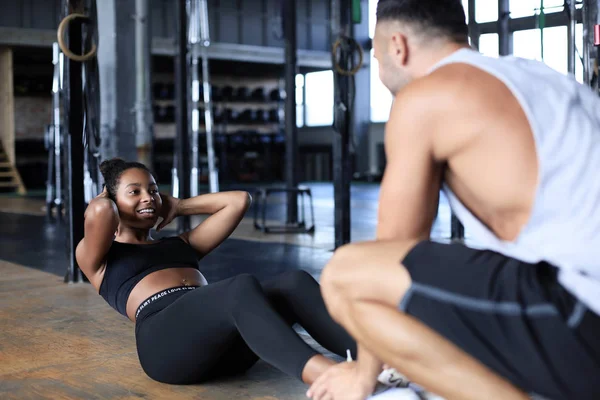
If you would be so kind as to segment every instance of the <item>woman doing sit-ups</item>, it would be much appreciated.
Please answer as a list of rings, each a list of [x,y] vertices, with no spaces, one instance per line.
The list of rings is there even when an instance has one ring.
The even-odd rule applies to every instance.
[[[243,274],[209,285],[199,270],[198,261],[225,240],[236,228],[251,203],[247,192],[234,191],[202,195],[188,199],[178,199],[160,193],[154,178],[145,165],[114,159],[102,162],[100,168],[106,184],[103,193],[91,201],[85,213],[85,234],[76,251],[77,262],[91,283],[108,304],[135,323],[136,345],[141,366],[148,376],[157,381],[173,384],[190,384],[246,371],[260,358],[279,369],[310,384],[334,362],[313,350],[293,330],[292,325],[297,322],[318,342],[333,353],[344,356],[349,348],[355,358],[356,343],[329,315],[322,299],[318,283],[307,273],[299,271],[285,273],[267,282],[260,283],[250,275]],[[162,219],[156,230],[162,229],[178,216],[208,214],[208,218],[195,228],[178,236],[155,240],[150,237],[150,230]]]

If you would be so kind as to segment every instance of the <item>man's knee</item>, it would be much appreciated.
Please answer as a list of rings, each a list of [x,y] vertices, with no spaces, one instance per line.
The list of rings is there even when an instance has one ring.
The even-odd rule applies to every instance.
[[[348,279],[352,276],[348,273],[356,266],[350,262],[350,256],[353,251],[352,249],[352,245],[346,245],[337,249],[331,259],[323,270],[320,281],[323,290],[330,291],[338,291],[343,290],[348,283]]]
[[[325,268],[321,277],[322,292],[327,303],[339,303],[339,307],[346,303],[352,303],[358,301],[376,301],[396,306],[396,300],[402,297],[410,285],[411,281],[410,275],[401,262],[411,245],[410,243],[394,243],[368,242],[347,245],[339,248]]]
[[[329,311],[336,320],[337,318],[351,299],[352,292],[351,291],[354,281],[354,276],[353,271],[361,266],[352,261],[352,257],[356,254],[355,245],[350,244],[338,248],[329,262],[325,267],[322,273],[320,281],[322,295]]]

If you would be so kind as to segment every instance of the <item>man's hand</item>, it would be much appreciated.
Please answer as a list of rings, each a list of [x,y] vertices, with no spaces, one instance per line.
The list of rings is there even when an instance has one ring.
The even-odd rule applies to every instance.
[[[180,199],[175,198],[167,194],[162,194],[161,192],[162,205],[159,217],[162,217],[163,219],[159,225],[157,226],[156,231],[158,232],[166,226],[171,222],[178,216],[178,210]]]
[[[353,362],[345,362],[336,365],[330,368],[315,381],[307,393],[308,397],[314,400],[364,400],[372,394],[376,385],[376,380],[367,379],[359,374],[357,363]]]

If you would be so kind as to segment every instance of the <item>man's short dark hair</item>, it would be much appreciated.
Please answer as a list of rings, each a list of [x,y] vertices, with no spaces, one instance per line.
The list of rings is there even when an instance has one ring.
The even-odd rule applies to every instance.
[[[443,36],[457,42],[464,42],[468,41],[468,30],[465,13],[461,0],[379,0],[377,7],[377,21],[398,21],[412,25],[418,29],[418,33],[426,34],[427,36],[438,37]]]

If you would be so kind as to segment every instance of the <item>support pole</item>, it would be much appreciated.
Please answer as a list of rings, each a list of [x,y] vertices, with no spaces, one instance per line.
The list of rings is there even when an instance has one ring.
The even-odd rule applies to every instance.
[[[298,184],[297,159],[297,151],[298,147],[297,138],[295,90],[296,88],[295,84],[297,71],[296,6],[296,0],[287,0],[282,2],[283,11],[282,9],[283,28],[285,43],[285,65],[284,69],[285,89],[285,118],[286,140],[286,184],[288,189],[292,189],[297,188]],[[298,222],[298,202],[296,192],[288,192],[287,197],[287,224],[294,224]]]
[[[192,83],[192,175],[191,193],[193,197],[199,194],[198,186],[199,156],[200,114],[199,110],[202,99],[204,103],[204,116],[206,136],[207,158],[209,177],[209,192],[214,193],[219,191],[218,171],[216,165],[214,145],[213,110],[208,53],[208,49],[211,43],[210,36],[207,0],[191,0],[190,7],[190,43],[192,47],[191,71]],[[200,80],[199,67],[202,67],[202,82]],[[200,89],[202,84],[202,92]]]
[[[69,153],[68,160],[68,190],[69,206],[68,211],[70,228],[69,233],[69,251],[70,264],[65,278],[65,282],[74,283],[82,281],[82,275],[76,260],[75,253],[76,247],[83,238],[84,234],[84,223],[83,219],[85,208],[83,180],[84,182],[84,150],[82,138],[83,132],[83,112],[82,63],[67,58],[65,65],[68,84],[66,89],[67,119],[68,134],[67,136]],[[80,20],[76,19],[69,24],[68,33],[68,48],[75,54],[82,54],[82,24]],[[68,9],[78,9],[79,1],[68,1]]]
[[[194,197],[199,195],[199,181],[200,159],[199,149],[200,137],[200,76],[199,67],[200,57],[197,45],[200,41],[199,26],[199,14],[200,0],[191,0],[188,2],[189,16],[189,24],[188,28],[189,34],[189,42],[191,50],[190,64],[191,94],[191,102],[190,106],[191,116],[191,160],[190,183],[190,195]]]
[[[577,23],[576,10],[576,0],[569,0],[569,22],[567,27],[568,33],[568,71],[570,75],[575,75],[576,67],[576,27]]]
[[[355,88],[354,76],[350,76],[340,73],[334,69],[334,114],[333,159],[334,207],[335,249],[350,242],[351,224],[350,193],[353,168],[350,155],[350,144],[352,136],[352,119],[353,99]],[[351,20],[350,13],[353,5],[347,0],[331,0],[331,36],[334,41],[340,41],[339,48],[333,56],[333,62],[346,69],[351,62],[351,58],[355,56],[351,49],[345,48],[349,44],[347,38],[351,38]]]
[[[586,0],[584,5],[586,18],[584,20],[584,43],[588,45],[585,53],[587,57],[587,62],[585,66],[587,69],[587,75],[590,85],[594,91],[599,92],[600,86],[600,81],[598,73],[598,65],[600,62],[600,34],[599,30],[600,18],[600,0]]]
[[[59,47],[58,43],[53,43],[53,61],[54,69],[52,91],[52,106],[53,110],[52,115],[52,124],[48,135],[52,135],[51,141],[52,145],[49,151],[53,153],[52,161],[53,165],[48,167],[53,169],[54,176],[49,176],[49,186],[47,199],[48,215],[51,215],[52,208],[55,208],[56,214],[56,221],[61,223],[62,219],[63,200],[62,163],[62,151],[63,141],[62,139],[61,108],[62,74],[64,62],[64,56]]]
[[[583,20],[583,51],[584,83],[592,88],[593,90],[598,91],[598,66],[599,59],[598,49],[596,41],[597,37],[597,25],[600,24],[600,16],[599,12],[600,6],[600,0],[584,0],[582,12]]]
[[[479,51],[479,36],[480,38],[479,26],[476,20],[476,14],[477,0],[468,0],[468,16],[467,14],[468,20],[469,34],[471,41],[471,46]]]
[[[177,0],[176,5],[177,53],[175,60],[176,94],[177,155],[176,154],[177,163],[179,191],[179,198],[185,199],[190,197],[190,156],[189,151],[190,147],[189,138],[188,111],[188,41],[186,0]],[[190,216],[183,216],[178,219],[178,225],[177,229],[180,234],[191,229]]]
[[[151,58],[150,33],[150,19],[148,11],[148,0],[135,0],[135,99],[135,122],[137,157],[138,161],[146,165],[152,169],[153,165],[152,150],[153,136],[150,89],[151,84],[150,73]]]
[[[583,80],[585,85],[590,86],[591,84],[591,80],[590,47],[590,39],[589,35],[590,25],[590,0],[583,0],[582,14],[583,24]]]
[[[117,122],[120,118],[118,110],[124,106],[124,100],[120,92],[129,88],[123,88],[118,79],[121,70],[116,61],[121,58],[117,53],[125,36],[118,31],[115,0],[96,0],[98,35],[99,44],[98,51],[98,69],[100,84],[100,132],[101,142],[100,157],[104,160],[118,156],[127,157],[119,146],[119,137],[122,132],[117,129]],[[123,72],[129,70],[129,65],[126,65]],[[119,47],[117,43],[117,36],[119,40]]]
[[[499,56],[505,56],[513,54],[513,36],[509,29],[510,13],[510,0],[498,0],[498,14],[499,18],[498,23],[499,45]]]
[[[203,89],[205,108],[205,123],[207,147],[207,156],[209,175],[209,189],[211,193],[219,192],[219,180],[214,147],[213,113],[212,92],[212,88],[210,82],[210,75],[208,50],[211,43],[210,36],[208,8],[207,0],[201,0],[200,5],[200,34],[202,49],[201,53],[202,59],[202,67]]]
[[[593,57],[594,61],[593,64],[593,68],[595,75],[595,80],[593,88],[600,96],[600,0],[596,0],[594,4],[593,25],[593,43],[594,47]]]

